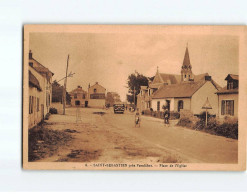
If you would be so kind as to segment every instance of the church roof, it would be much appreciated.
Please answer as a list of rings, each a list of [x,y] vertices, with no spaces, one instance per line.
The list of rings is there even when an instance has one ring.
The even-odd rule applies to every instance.
[[[160,73],[160,75],[164,83],[170,82],[168,83],[172,84],[177,84],[181,82],[181,75],[177,75],[171,74]]]
[[[198,82],[187,82],[178,84],[168,85],[164,85],[158,90],[154,93],[152,98],[155,99],[169,98],[178,97],[191,97],[197,90],[203,86],[206,82],[205,80],[202,80]]]
[[[205,76],[208,76],[208,73],[203,73],[205,74],[195,75],[194,78],[195,78],[194,81],[182,82],[176,84],[166,85],[165,84],[163,85],[155,92],[154,93],[152,97],[154,99],[168,98],[175,97],[190,97],[200,88],[208,81],[205,80]],[[212,83],[217,90],[219,90],[222,88],[213,80],[209,81]]]

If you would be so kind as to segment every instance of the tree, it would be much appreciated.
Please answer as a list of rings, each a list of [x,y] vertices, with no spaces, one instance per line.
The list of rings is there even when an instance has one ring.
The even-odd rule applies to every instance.
[[[120,99],[120,95],[118,93],[114,92],[108,92],[106,96],[106,105],[113,106],[113,104],[117,103],[115,102],[120,102],[121,100]]]
[[[147,77],[143,75],[138,73],[139,72],[136,72],[131,74],[128,76],[128,80],[127,82],[129,91],[128,89],[128,93],[130,94],[127,94],[127,100],[131,103],[135,102],[136,105],[137,101],[137,94],[141,93],[140,92],[141,86],[148,86],[148,79]],[[134,98],[134,93],[135,95],[135,101]]]
[[[63,86],[61,86],[55,79],[52,84],[52,102],[61,102],[62,104],[63,90]],[[69,103],[70,103],[71,98],[69,94],[68,93],[67,91],[66,93],[66,102]]]

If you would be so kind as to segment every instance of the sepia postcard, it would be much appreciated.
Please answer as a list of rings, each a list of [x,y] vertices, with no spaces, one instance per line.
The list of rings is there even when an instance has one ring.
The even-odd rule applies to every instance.
[[[56,169],[101,170],[194,170],[241,171],[246,170],[246,138],[247,58],[247,41],[246,26],[154,25],[24,25],[23,52],[23,169]]]

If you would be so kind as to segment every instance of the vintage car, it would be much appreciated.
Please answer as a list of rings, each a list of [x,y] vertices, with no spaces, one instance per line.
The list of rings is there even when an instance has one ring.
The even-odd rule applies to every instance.
[[[114,113],[122,113],[123,114],[125,109],[125,105],[120,103],[119,104],[115,104],[113,105]]]

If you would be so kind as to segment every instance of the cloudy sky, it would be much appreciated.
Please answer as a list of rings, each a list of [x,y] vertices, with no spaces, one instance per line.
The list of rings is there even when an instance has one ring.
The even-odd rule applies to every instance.
[[[192,70],[194,74],[209,73],[213,78],[217,82],[223,87],[225,83],[224,79],[228,73],[238,74],[238,56],[239,52],[238,41],[238,37],[234,36],[202,35],[185,35],[149,34],[136,33],[132,34],[120,33],[110,34],[98,33],[30,33],[30,48],[33,53],[33,57],[49,69],[54,73],[53,80],[59,80],[65,76],[66,64],[68,54],[70,55],[69,66],[69,72],[76,73],[73,77],[68,79],[68,92],[80,85],[86,90],[89,83],[92,85],[97,81],[109,91],[114,91],[119,93],[123,102],[126,98],[127,88],[127,77],[136,70],[140,73],[146,76],[154,76],[158,65],[160,72],[167,73],[180,74],[183,59],[187,43],[188,43],[190,58],[192,66]]]

